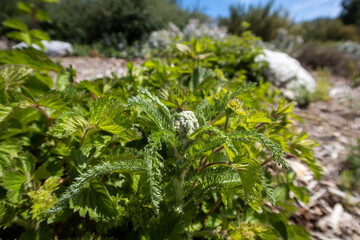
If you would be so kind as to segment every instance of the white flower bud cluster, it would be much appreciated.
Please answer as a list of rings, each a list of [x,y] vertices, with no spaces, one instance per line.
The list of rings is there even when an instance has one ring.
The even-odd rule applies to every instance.
[[[199,129],[199,124],[197,119],[192,111],[184,111],[176,115],[174,123],[174,127],[176,131],[177,132],[181,134],[179,135],[183,135],[190,136],[198,127]]]

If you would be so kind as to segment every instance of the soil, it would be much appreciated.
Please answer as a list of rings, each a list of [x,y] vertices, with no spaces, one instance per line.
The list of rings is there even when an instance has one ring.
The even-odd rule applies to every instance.
[[[301,117],[303,121],[295,123],[299,129],[307,132],[310,139],[314,140],[319,144],[314,149],[314,155],[323,167],[324,175],[320,181],[316,181],[311,171],[301,162],[295,159],[289,160],[292,168],[297,173],[299,186],[306,186],[310,192],[310,199],[307,205],[297,201],[298,211],[291,220],[295,223],[304,226],[310,233],[313,239],[360,239],[360,196],[358,192],[344,189],[341,184],[340,175],[346,164],[346,159],[351,149],[360,137],[360,87],[352,88],[349,80],[331,75],[329,82],[331,86],[329,92],[330,100],[311,103],[306,109],[295,108],[295,114]],[[77,80],[91,79],[109,76],[113,73],[120,76],[126,75],[126,60],[112,58],[108,59],[71,57],[55,60],[60,62],[65,66],[72,65],[77,71]],[[140,65],[142,60],[136,59],[134,65]]]
[[[78,81],[96,79],[96,78],[111,77],[113,73],[117,76],[124,76],[127,71],[126,65],[128,61],[123,59],[109,58],[97,58],[99,57],[94,58],[74,57],[68,57],[64,58],[54,58],[53,60],[56,62],[60,62],[64,67],[68,67],[71,65],[77,72],[76,80]],[[141,64],[142,60],[136,59],[131,61],[134,62],[134,66],[137,66]]]
[[[296,165],[292,165],[299,178],[298,184],[305,186],[310,190],[310,199],[308,205],[298,204],[299,210],[295,219],[298,224],[302,225],[308,229],[312,235],[313,239],[360,239],[360,196],[358,192],[347,190],[342,186],[340,179],[341,172],[345,169],[347,157],[353,146],[357,145],[357,139],[360,139],[360,87],[352,88],[349,80],[339,77],[333,76],[328,79],[331,85],[329,93],[331,99],[327,102],[322,101],[311,103],[309,107],[305,109],[295,109],[295,114],[301,117],[302,121],[295,124],[301,129],[307,132],[310,139],[314,140],[319,144],[314,149],[314,154],[316,158],[321,164],[324,171],[324,175],[320,181],[316,181],[306,166],[299,163]]]

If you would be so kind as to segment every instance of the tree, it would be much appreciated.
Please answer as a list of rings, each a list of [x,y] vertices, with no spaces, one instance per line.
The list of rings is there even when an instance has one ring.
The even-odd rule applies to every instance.
[[[342,7],[343,9],[341,14],[340,17],[345,24],[354,24],[360,27],[360,0],[343,0],[342,3]]]
[[[17,7],[16,1],[0,0],[0,10],[1,8],[0,15],[0,36],[2,36],[7,31],[6,27],[1,24],[3,21],[12,17],[16,14],[16,5]]]
[[[139,0],[135,1],[121,0],[60,0],[60,4],[56,5],[51,5],[47,9],[51,18],[52,22],[41,27],[49,32],[50,36],[55,39],[88,44],[95,42],[103,41],[106,45],[112,45],[107,42],[116,42],[115,46],[120,42],[124,42],[131,43],[135,41],[140,41],[147,37],[152,31],[161,29],[167,26],[168,22],[172,22],[180,27],[184,26],[190,18],[205,18],[205,16],[197,11],[184,10],[177,4],[169,0]]]

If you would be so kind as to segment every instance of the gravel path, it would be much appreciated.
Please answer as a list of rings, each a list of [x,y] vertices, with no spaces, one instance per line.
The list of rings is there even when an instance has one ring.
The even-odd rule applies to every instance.
[[[349,82],[345,79],[337,77],[331,77],[329,80],[332,85],[330,92],[331,100],[326,102],[317,102],[313,103],[306,109],[295,109],[295,114],[301,117],[302,121],[297,126],[307,132],[310,138],[316,141],[319,145],[314,148],[314,152],[316,159],[323,165],[324,177],[318,182],[313,178],[310,170],[304,165],[297,161],[298,165],[292,165],[299,178],[298,184],[307,187],[310,191],[310,199],[308,205],[299,204],[299,211],[294,221],[304,226],[311,232],[313,239],[360,239],[360,196],[358,192],[352,191],[345,191],[341,185],[340,180],[340,175],[345,165],[346,159],[352,146],[354,146],[360,137],[360,87],[355,88],[351,88]]]
[[[126,65],[128,61],[123,59],[109,58],[104,59],[102,58],[94,58],[72,57],[68,57],[66,58],[60,58],[52,59],[56,62],[60,62],[63,66],[67,67],[72,65],[75,70],[76,68],[77,74],[76,80],[78,81],[96,79],[94,78],[111,77],[113,73],[118,76],[124,76],[127,71]],[[142,60],[136,59],[133,61],[136,67],[141,64]]]

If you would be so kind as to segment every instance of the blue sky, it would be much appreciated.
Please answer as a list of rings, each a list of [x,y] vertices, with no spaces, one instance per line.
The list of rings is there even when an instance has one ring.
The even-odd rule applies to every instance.
[[[298,22],[300,21],[309,20],[319,17],[334,17],[338,16],[341,11],[341,0],[275,0],[275,6],[281,6],[288,10],[292,18],[293,19]],[[184,8],[192,8],[195,6],[197,6],[203,11],[207,14],[213,17],[222,16],[228,16],[229,12],[229,7],[231,4],[235,4],[239,3],[248,5],[249,4],[264,4],[268,2],[268,0],[180,0]]]

